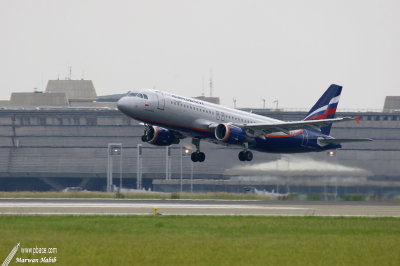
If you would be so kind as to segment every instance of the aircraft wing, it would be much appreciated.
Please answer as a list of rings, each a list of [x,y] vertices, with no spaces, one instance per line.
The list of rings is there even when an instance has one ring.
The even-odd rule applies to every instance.
[[[354,120],[359,123],[360,116],[353,118],[349,117],[328,119],[314,120],[303,121],[283,122],[269,124],[263,123],[238,124],[234,123],[235,126],[242,128],[250,135],[261,137],[267,134],[278,132],[282,132],[289,135],[291,130],[308,129],[312,129],[320,132],[320,128],[327,126],[333,123],[344,122]]]

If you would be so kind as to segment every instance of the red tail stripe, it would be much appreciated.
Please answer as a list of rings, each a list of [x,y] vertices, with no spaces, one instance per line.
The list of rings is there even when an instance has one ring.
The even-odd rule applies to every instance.
[[[327,115],[334,115],[336,111],[337,108],[331,108],[333,109],[329,109],[324,113]]]

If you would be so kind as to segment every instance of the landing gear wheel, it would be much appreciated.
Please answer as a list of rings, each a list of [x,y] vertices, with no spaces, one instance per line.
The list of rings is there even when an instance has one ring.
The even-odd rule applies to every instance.
[[[141,138],[142,142],[147,142],[147,136],[145,135],[144,134]]]
[[[246,152],[242,151],[240,152],[239,153],[238,157],[240,161],[245,161],[244,153]]]
[[[253,159],[253,155],[251,151],[246,151],[245,154],[245,158],[247,161],[251,161]]]
[[[191,155],[191,159],[193,162],[197,162],[198,160],[198,156],[197,152],[193,152]]]
[[[239,160],[242,161],[251,161],[253,159],[253,155],[251,151],[241,151],[238,156]]]
[[[198,157],[198,161],[200,162],[204,162],[205,158],[205,154],[203,152],[199,152],[197,156]]]
[[[204,162],[205,158],[205,154],[202,152],[200,152],[196,151],[198,152],[193,152],[191,155],[191,160],[194,162]]]

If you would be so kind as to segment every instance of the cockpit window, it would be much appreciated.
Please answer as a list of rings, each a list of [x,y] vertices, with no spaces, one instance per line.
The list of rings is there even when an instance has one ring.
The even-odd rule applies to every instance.
[[[129,95],[127,96],[132,97],[137,97],[141,98],[148,99],[148,96],[145,94],[138,93],[132,92],[127,94]]]

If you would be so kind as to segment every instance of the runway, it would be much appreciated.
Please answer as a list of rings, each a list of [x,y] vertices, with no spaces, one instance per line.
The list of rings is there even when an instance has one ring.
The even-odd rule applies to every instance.
[[[14,199],[0,199],[0,214],[3,215],[154,215],[155,208],[160,215],[250,215],[273,216],[349,216],[372,217],[400,217],[400,203],[396,202],[347,202],[339,201],[335,202],[329,201],[255,201],[233,200],[143,200],[121,199]]]

